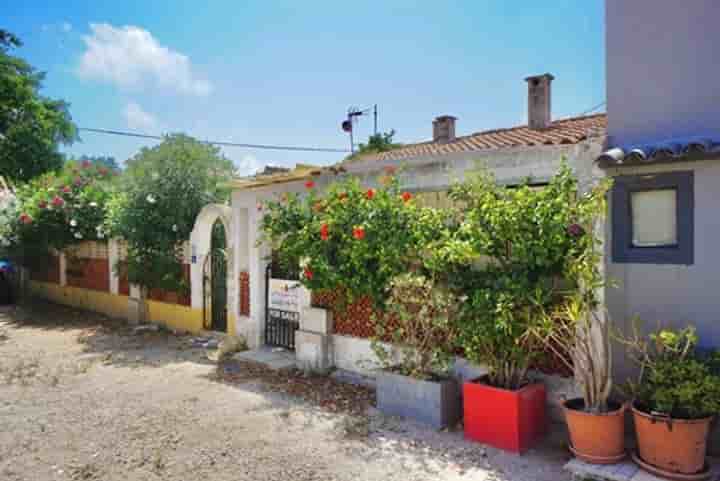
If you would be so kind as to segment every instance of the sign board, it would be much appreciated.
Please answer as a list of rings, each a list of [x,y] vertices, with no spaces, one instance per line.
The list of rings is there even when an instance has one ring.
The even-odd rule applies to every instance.
[[[297,281],[291,280],[269,279],[269,303],[268,308],[273,309],[290,312],[300,312],[302,308],[310,305],[310,292]]]

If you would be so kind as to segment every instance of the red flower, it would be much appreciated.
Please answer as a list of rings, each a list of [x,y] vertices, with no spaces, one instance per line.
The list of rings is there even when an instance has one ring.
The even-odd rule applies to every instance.
[[[305,267],[304,272],[304,277],[308,280],[312,280],[313,276],[313,272],[309,267]]]
[[[62,190],[63,193],[69,193],[71,192],[71,188],[68,186],[64,186]]]
[[[357,240],[361,240],[365,238],[365,230],[362,226],[353,228],[353,237]]]
[[[384,172],[389,175],[394,175],[396,172],[396,167],[392,166],[387,166],[384,168]]]
[[[366,191],[366,196],[368,200],[372,200],[375,195],[375,190],[373,189],[368,189],[367,193]]]
[[[46,208],[48,204],[47,203],[45,200],[43,200],[39,202],[38,205],[39,208],[44,209]]]
[[[329,238],[329,226],[326,224],[322,224],[320,231],[320,236],[323,241],[327,241]]]
[[[89,168],[91,166],[91,162],[87,160],[84,160],[81,164],[82,167],[85,168]]]
[[[409,201],[412,199],[412,194],[408,192],[404,192],[402,195],[402,197],[403,201],[407,203]]]
[[[308,189],[313,189],[315,186],[315,182],[311,180],[309,180],[305,183],[305,187]]]
[[[56,207],[60,207],[64,205],[65,201],[60,197],[59,196],[55,196],[52,201],[52,205]]]
[[[104,176],[108,174],[108,169],[104,167],[101,167],[99,170],[99,174],[102,176]]]
[[[80,186],[82,185],[83,181],[81,177],[75,177],[74,181],[74,185],[79,187]]]
[[[22,223],[25,224],[29,224],[32,222],[32,218],[26,213],[22,213],[19,218]]]

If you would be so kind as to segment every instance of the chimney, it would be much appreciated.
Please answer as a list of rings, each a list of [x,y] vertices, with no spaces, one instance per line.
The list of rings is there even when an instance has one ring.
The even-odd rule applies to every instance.
[[[551,114],[551,83],[554,78],[551,74],[547,73],[542,75],[526,77],[525,81],[528,82],[528,124],[531,129],[545,129],[550,127],[552,121]]]
[[[455,125],[456,117],[447,115],[436,117],[433,121],[433,141],[440,143],[447,143],[455,140]]]

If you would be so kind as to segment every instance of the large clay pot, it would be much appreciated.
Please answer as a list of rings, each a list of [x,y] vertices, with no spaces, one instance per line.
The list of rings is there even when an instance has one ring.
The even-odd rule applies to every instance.
[[[595,414],[583,411],[584,403],[582,399],[572,399],[563,402],[563,408],[570,437],[570,449],[575,456],[586,462],[596,464],[613,464],[623,459],[626,455],[624,443],[624,416],[627,408],[626,404],[609,403],[612,410],[606,413]]]
[[[638,444],[639,455],[642,461],[668,473],[695,474],[706,471],[705,460],[707,443],[712,417],[691,420],[675,419],[650,415],[633,406],[632,410]]]

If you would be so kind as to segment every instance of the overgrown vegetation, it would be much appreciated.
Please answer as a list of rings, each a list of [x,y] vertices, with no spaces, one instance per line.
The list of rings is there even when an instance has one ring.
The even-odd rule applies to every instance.
[[[543,325],[546,312],[563,303],[565,298],[580,298],[592,304],[594,289],[599,287],[598,259],[592,252],[596,240],[593,234],[596,220],[605,210],[604,195],[608,186],[603,183],[580,196],[577,181],[567,165],[563,164],[557,175],[544,188],[534,188],[526,184],[511,189],[498,185],[492,176],[483,173],[471,181],[455,186],[450,195],[457,205],[459,222],[451,237],[439,253],[452,286],[467,298],[459,317],[461,329],[460,342],[466,357],[473,361],[487,365],[489,383],[503,388],[515,389],[527,382],[527,372],[535,358],[543,354],[536,331]],[[552,338],[556,330],[545,330],[545,335]]]
[[[393,340],[404,349],[398,369],[410,375],[425,375],[439,368],[436,362],[460,349],[468,359],[488,366],[490,384],[513,390],[527,382],[527,373],[533,361],[549,349],[543,343],[565,354],[578,352],[576,340],[563,351],[554,341],[563,326],[595,325],[596,290],[603,286],[594,228],[605,209],[604,196],[609,184],[604,181],[580,196],[576,179],[565,164],[546,188],[538,189],[525,184],[513,189],[500,186],[486,173],[452,188],[453,209],[418,208],[410,193],[402,192],[393,171],[385,173],[379,189],[364,189],[355,179],[332,184],[320,198],[310,181],[306,196],[291,195],[267,205],[263,226],[266,235],[285,262],[302,262],[304,273],[302,281],[310,290],[338,289],[353,298],[369,295],[378,307],[392,313],[376,318],[380,340]],[[609,380],[609,369],[593,371],[596,378],[584,380],[590,393],[601,383],[598,399],[602,401]],[[552,315],[577,302],[579,315],[573,321]],[[427,349],[431,338],[437,349]]]
[[[232,162],[223,156],[218,148],[183,135],[177,134],[166,137],[162,143],[152,148],[144,148],[136,156],[129,160],[118,192],[109,205],[108,224],[112,235],[124,239],[128,244],[127,273],[129,281],[145,288],[161,288],[173,291],[182,291],[189,288],[183,276],[181,246],[189,237],[198,214],[206,204],[227,201],[229,190],[221,184],[232,176],[234,169]]]

